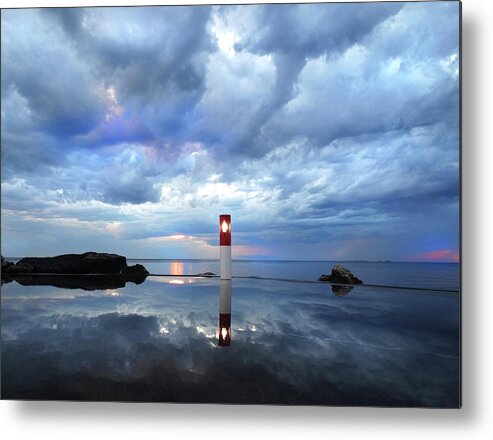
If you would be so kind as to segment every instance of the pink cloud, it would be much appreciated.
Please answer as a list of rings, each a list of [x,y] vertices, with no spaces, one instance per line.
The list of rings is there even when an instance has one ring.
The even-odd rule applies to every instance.
[[[442,249],[440,250],[435,250],[422,253],[417,255],[414,259],[421,261],[428,261],[432,262],[436,261],[436,262],[440,261],[445,262],[459,262],[459,253],[457,250],[447,249]]]

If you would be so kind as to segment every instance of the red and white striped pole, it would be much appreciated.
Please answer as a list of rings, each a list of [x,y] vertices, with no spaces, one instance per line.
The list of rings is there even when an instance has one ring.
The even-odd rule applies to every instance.
[[[220,233],[220,278],[223,280],[231,280],[231,215],[219,215]]]

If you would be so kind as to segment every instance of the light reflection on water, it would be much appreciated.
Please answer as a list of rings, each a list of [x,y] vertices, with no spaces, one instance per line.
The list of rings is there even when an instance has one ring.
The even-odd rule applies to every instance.
[[[163,283],[161,277],[150,277],[141,285],[127,284],[125,288],[89,292],[42,286],[20,286],[15,283],[2,286],[2,390],[5,398],[211,402],[358,405],[441,406],[458,406],[459,372],[459,296],[355,287],[351,292],[333,291],[330,285],[234,279],[228,286],[217,279],[180,278],[185,284]],[[230,344],[225,350],[220,346],[222,329],[227,327],[221,317],[229,312],[231,324],[222,340]]]
[[[175,278],[159,276],[149,276],[146,281],[150,281],[158,283],[171,284],[181,285],[186,284],[190,284],[196,282],[198,278],[184,277],[179,278]]]
[[[172,275],[184,275],[184,263],[179,261],[174,261],[169,263],[169,274]]]

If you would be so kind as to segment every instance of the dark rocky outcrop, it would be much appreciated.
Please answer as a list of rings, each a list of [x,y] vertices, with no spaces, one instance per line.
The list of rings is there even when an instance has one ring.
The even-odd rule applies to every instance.
[[[14,263],[7,261],[2,255],[1,257],[1,272],[4,273],[8,273],[14,265]]]
[[[348,269],[341,265],[337,265],[332,268],[332,271],[330,275],[321,275],[318,280],[323,281],[334,283],[349,284],[360,284],[364,282],[359,279],[351,273]]]
[[[197,274],[197,277],[211,277],[216,276],[216,274],[212,272],[205,272]]]
[[[122,270],[126,265],[126,258],[123,256],[112,254],[91,252],[87,252],[83,254],[68,254],[51,257],[30,257],[21,259],[16,265],[25,268],[27,265],[32,267],[31,273],[69,274],[120,274]]]
[[[147,270],[142,264],[137,264],[132,266],[125,266],[122,270],[122,275],[125,280],[135,282],[133,283],[139,284],[143,282],[149,274]]]
[[[126,266],[126,257],[115,254],[88,252],[83,254],[69,254],[52,257],[30,257],[21,259],[17,264],[9,262],[2,257],[2,284],[14,280],[23,285],[52,285],[56,287],[71,288],[79,288],[89,290],[123,288],[128,280],[137,284],[144,282],[149,273],[143,265],[139,264],[132,266]]]
[[[14,263],[7,261],[2,255],[1,257],[1,284],[7,283],[11,281],[12,280],[8,279],[9,275],[8,275],[14,265]]]
[[[34,270],[33,266],[29,265],[30,264],[22,263],[18,262],[17,264],[10,266],[9,270],[6,272],[13,274],[25,274],[32,273]]]
[[[122,274],[126,276],[145,276],[149,275],[149,273],[145,267],[140,264],[136,264],[132,266],[125,266],[122,270]]]

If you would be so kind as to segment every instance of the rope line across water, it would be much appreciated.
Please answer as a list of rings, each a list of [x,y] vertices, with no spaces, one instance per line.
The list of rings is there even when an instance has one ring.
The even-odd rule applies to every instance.
[[[401,289],[406,290],[431,291],[449,293],[459,293],[458,290],[447,289],[427,288],[423,287],[401,286],[390,285],[370,284],[363,283],[361,284],[352,284],[332,283],[324,281],[303,280],[289,279],[265,277],[253,276],[233,276],[234,279],[244,279],[267,280],[286,282],[297,283],[324,284],[343,286],[357,287],[360,286],[376,288]],[[219,275],[183,274],[178,275],[166,274],[151,274],[148,276],[165,277],[180,277],[219,278]]]

